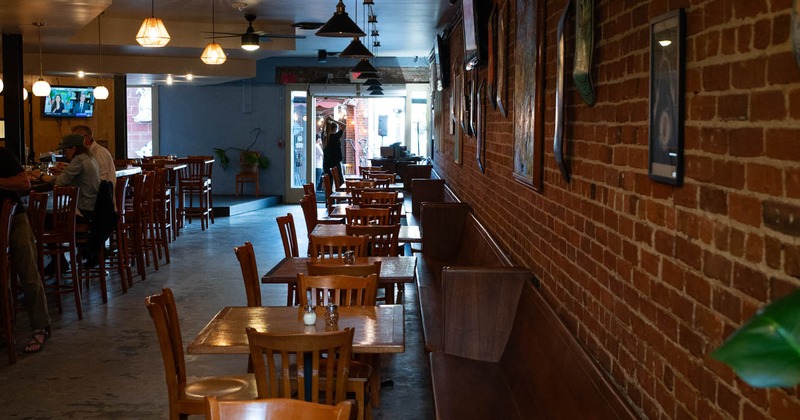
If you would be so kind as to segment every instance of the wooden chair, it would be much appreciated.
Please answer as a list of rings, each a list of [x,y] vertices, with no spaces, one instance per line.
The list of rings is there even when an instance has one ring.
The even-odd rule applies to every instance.
[[[346,175],[356,175],[355,166],[353,163],[344,163],[340,166],[342,166],[343,174]]]
[[[346,400],[333,406],[283,398],[259,399],[248,401],[219,401],[216,397],[210,396],[206,398],[206,420],[226,420],[291,419],[316,420],[349,420],[352,407],[352,400]]]
[[[324,262],[316,261],[307,261],[307,272],[309,276],[339,275],[354,276],[359,276],[363,277],[372,274],[380,275],[381,265],[381,261],[376,261],[371,264],[344,264],[340,261],[334,260],[325,260]]]
[[[304,195],[315,195],[316,191],[315,192],[315,187],[313,183],[305,183],[307,184],[303,184],[303,189]]]
[[[335,258],[340,259],[344,258],[344,253],[348,251],[354,251],[355,257],[363,257],[367,256],[367,237],[343,236],[312,236],[310,239],[310,256],[314,258]]]
[[[342,224],[342,219],[336,218],[328,218],[320,219],[317,210],[315,199],[314,195],[305,195],[300,201],[300,204],[303,211],[308,235],[309,237],[309,245],[307,255],[311,254],[310,235],[318,223],[329,224]]]
[[[339,191],[344,183],[344,180],[340,168],[337,166],[330,168],[334,191]]]
[[[295,395],[300,400],[334,405],[346,400],[346,381],[337,379],[349,377],[354,329],[348,328],[342,331],[292,334],[261,333],[249,326],[246,330],[254,369],[259,398],[291,398]],[[326,363],[322,364],[323,355],[327,355]],[[310,380],[310,387],[305,383]],[[322,378],[329,379],[322,382]]]
[[[77,263],[76,220],[78,188],[55,186],[53,192],[52,228],[43,231],[41,238],[37,238],[37,242],[41,241],[43,245],[43,255],[51,257],[55,263],[55,283],[45,283],[45,288],[48,293],[57,295],[59,312],[62,312],[61,294],[73,293],[78,319],[82,319],[81,291],[80,289],[81,281]],[[61,255],[68,256],[71,282],[65,285],[61,266]]]
[[[208,184],[208,206],[209,216],[211,224],[214,224],[213,196],[212,189],[212,185],[213,165],[215,161],[214,156],[208,155],[189,155],[188,158],[199,159],[203,160],[204,166],[204,175],[205,179]]]
[[[12,279],[11,261],[9,256],[10,252],[10,234],[12,222],[17,203],[11,200],[2,200],[2,205],[0,209],[0,293],[2,293],[2,299],[0,299],[0,305],[2,305],[3,325],[3,333],[4,331],[9,364],[14,364],[16,361],[16,354],[14,334],[14,325],[15,305],[11,287]]]
[[[45,252],[44,248],[43,237],[45,230],[45,222],[49,197],[48,193],[42,193],[31,191],[28,200],[28,204],[26,212],[36,243],[36,247],[37,265],[40,277],[44,281],[45,277],[44,268],[44,258]]]
[[[403,203],[398,202],[394,204],[381,204],[375,203],[367,204],[363,204],[359,207],[362,208],[389,209],[389,215],[388,224],[401,224],[401,218],[404,217],[403,208]]]
[[[373,273],[365,276],[331,275],[314,276],[298,273],[298,288],[301,307],[309,306],[326,306],[330,303],[341,306],[372,306],[376,305],[378,275]]]
[[[388,189],[388,184],[395,183],[397,175],[393,173],[379,173],[373,172],[370,176],[371,180],[372,179],[386,184]]]
[[[361,199],[361,206],[367,206],[375,204],[396,204],[398,201],[398,192],[394,191],[374,191],[368,190],[362,192]]]
[[[330,212],[336,204],[348,201],[347,199],[335,199],[331,197],[333,191],[331,184],[330,175],[324,174],[321,178],[321,182],[323,187],[323,191],[325,196],[325,202],[328,212]]]
[[[373,256],[397,256],[399,253],[399,246],[398,242],[400,225],[379,225],[347,226],[346,231],[348,235],[360,236],[368,238],[368,255]],[[403,294],[398,293],[398,300],[394,300],[395,284],[384,285],[384,299],[389,302],[400,302]],[[397,284],[398,292],[401,292],[402,284]]]
[[[251,374],[232,376],[219,376],[199,378],[191,382],[187,382],[183,343],[181,336],[180,325],[174,298],[172,291],[168,288],[164,288],[161,294],[153,295],[146,298],[145,303],[154,322],[162,355],[165,372],[169,402],[169,419],[175,419],[184,418],[188,415],[195,414],[201,415],[205,413],[205,397],[211,395],[223,400],[249,400],[257,398],[257,389],[255,377]]]
[[[129,262],[128,249],[128,237],[125,232],[124,227],[124,223],[126,212],[125,198],[129,190],[130,177],[122,177],[117,180],[114,193],[115,195],[115,201],[118,217],[116,228],[112,234],[110,242],[110,254],[106,256],[109,261],[108,265],[109,269],[116,268],[120,278],[123,293],[126,293],[129,286],[132,286],[132,270]]]
[[[132,259],[135,260],[137,271],[142,280],[146,279],[145,259],[146,261],[145,240],[146,235],[145,228],[146,223],[144,209],[145,184],[147,173],[134,174],[131,178],[132,198],[129,203],[125,204],[124,216],[122,218],[122,227],[123,233],[126,237],[125,241],[128,245],[127,254],[130,264]],[[131,276],[129,286],[133,284]]]
[[[347,208],[346,210],[345,225],[367,225],[371,224],[388,225],[390,216],[390,209],[386,208]]]
[[[280,216],[276,218],[284,249],[285,257],[299,257],[297,234],[292,214],[288,212],[286,216]],[[296,284],[289,282],[287,292],[287,306],[293,306],[296,301]]]
[[[244,282],[248,307],[258,307],[262,306],[261,292],[260,287],[260,279],[258,275],[257,265],[252,242],[246,241],[244,245],[240,246],[234,247],[234,252],[239,262]]]
[[[186,168],[181,169],[179,173],[179,183],[180,191],[179,208],[182,212],[182,218],[187,218],[190,223],[195,218],[200,218],[201,230],[205,230],[209,225],[211,218],[211,185],[206,173],[206,165],[204,157],[188,157],[177,161],[182,164],[186,164]],[[185,201],[188,196],[188,205]],[[193,201],[197,198],[197,204]]]

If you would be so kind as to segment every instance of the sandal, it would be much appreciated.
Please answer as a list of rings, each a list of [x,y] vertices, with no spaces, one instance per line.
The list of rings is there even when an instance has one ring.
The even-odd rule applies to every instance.
[[[27,343],[24,349],[24,353],[36,353],[40,352],[43,348],[44,343],[51,337],[51,332],[49,327],[45,328],[34,330],[33,334],[31,338]]]

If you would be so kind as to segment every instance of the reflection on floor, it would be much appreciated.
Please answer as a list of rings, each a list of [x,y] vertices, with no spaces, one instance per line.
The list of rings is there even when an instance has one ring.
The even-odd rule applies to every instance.
[[[284,256],[274,217],[291,212],[295,218],[301,250],[306,248],[306,231],[299,205],[279,205],[230,217],[221,217],[203,233],[198,223],[187,225],[171,248],[172,264],[163,265],[157,272],[150,268],[145,282],[136,277],[136,284],[126,294],[122,294],[117,275],[109,277],[109,304],[102,304],[97,283],[84,292],[84,319],[78,322],[72,300],[65,297],[63,315],[50,303],[54,332],[42,353],[31,355],[19,354],[17,363],[10,366],[0,360],[0,405],[3,418],[130,419],[162,419],[167,417],[167,399],[162,360],[152,322],[144,305],[144,298],[168,286],[175,293],[185,346],[222,306],[245,305],[245,295],[238,264],[231,248],[248,240],[254,243],[260,272],[264,273]],[[375,419],[429,419],[434,417],[429,375],[422,339],[415,287],[406,285],[406,352],[384,358],[382,377],[394,379],[394,387],[382,389],[382,407],[374,411]],[[247,365],[245,356],[187,355],[187,372],[192,376],[243,372]],[[262,288],[264,305],[285,305],[285,285],[268,285]],[[28,320],[21,314],[16,329],[17,348],[21,350],[29,335]]]

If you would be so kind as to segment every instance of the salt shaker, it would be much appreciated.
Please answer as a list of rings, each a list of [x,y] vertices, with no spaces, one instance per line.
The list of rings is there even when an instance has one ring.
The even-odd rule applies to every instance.
[[[355,258],[354,251],[351,250],[349,251],[344,252],[344,264],[349,265],[351,265],[355,263]]]
[[[305,325],[315,325],[316,323],[316,314],[315,309],[314,307],[309,305],[304,308],[303,319],[303,321]]]
[[[326,310],[325,314],[326,324],[330,326],[338,324],[339,315],[338,310],[338,306],[334,304],[330,304],[326,306]]]

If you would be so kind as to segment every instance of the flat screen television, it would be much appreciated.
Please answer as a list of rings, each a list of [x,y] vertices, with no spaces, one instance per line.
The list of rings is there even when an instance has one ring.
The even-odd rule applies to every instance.
[[[436,63],[437,75],[437,90],[441,91],[449,87],[450,77],[449,36],[446,38],[440,34],[436,37],[436,42],[434,46],[434,58]]]
[[[51,90],[49,96],[43,98],[43,116],[47,117],[68,118],[89,118],[93,115],[95,103],[94,99],[93,87],[81,86],[51,86]]]

